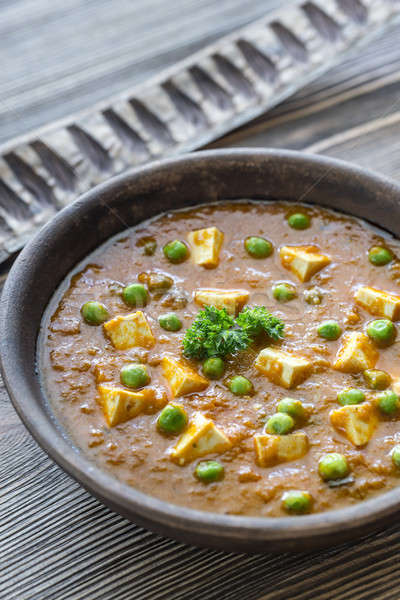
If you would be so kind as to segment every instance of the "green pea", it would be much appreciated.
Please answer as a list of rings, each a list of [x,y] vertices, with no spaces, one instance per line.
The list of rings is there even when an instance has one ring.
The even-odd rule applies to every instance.
[[[353,405],[361,403],[365,400],[365,394],[360,389],[352,388],[348,388],[338,393],[337,398],[338,402],[343,406],[348,405]]]
[[[228,386],[231,392],[236,395],[241,396],[250,395],[253,391],[253,385],[250,380],[242,376],[234,376],[229,380]]]
[[[379,346],[386,346],[390,344],[394,341],[397,332],[394,324],[388,319],[378,319],[369,323],[367,327],[367,333],[370,338]]]
[[[305,418],[306,412],[302,403],[298,400],[288,397],[284,397],[279,403],[277,408],[279,413],[285,413],[289,415],[294,419],[301,420]]]
[[[143,246],[143,252],[145,255],[150,256],[154,255],[155,252],[157,247],[157,242],[154,240],[148,240]]]
[[[271,243],[267,240],[260,237],[252,236],[245,239],[244,245],[248,254],[254,258],[265,258],[271,255],[273,248]]]
[[[211,379],[219,379],[223,374],[225,369],[225,365],[223,360],[218,357],[213,358],[209,358],[203,362],[203,372],[205,376]]]
[[[335,480],[342,479],[348,475],[350,470],[347,460],[343,454],[337,453],[327,453],[319,460],[318,469],[320,476],[325,480]]]
[[[133,307],[143,307],[147,305],[148,299],[148,293],[145,287],[141,284],[137,283],[133,283],[125,287],[122,292],[122,297],[126,304]]]
[[[318,335],[323,338],[330,341],[337,340],[340,336],[342,332],[341,328],[337,322],[333,320],[325,320],[318,328]]]
[[[368,369],[363,372],[364,378],[367,384],[371,389],[378,390],[383,390],[389,387],[391,383],[391,378],[389,374],[385,372],[380,370]]]
[[[164,407],[159,416],[157,422],[158,429],[165,434],[179,434],[184,430],[188,422],[188,418],[185,409],[180,404],[170,403]]]
[[[273,296],[277,301],[282,302],[286,302],[291,300],[297,297],[297,292],[295,286],[287,283],[279,283],[274,285],[272,289]]]
[[[379,409],[382,413],[386,415],[391,416],[397,413],[400,407],[400,403],[398,395],[392,391],[385,391],[378,396],[377,404]]]
[[[307,513],[310,511],[312,503],[312,497],[310,493],[306,491],[295,490],[291,490],[284,493],[282,497],[282,503],[283,507],[288,513],[303,514]]]
[[[282,435],[289,433],[293,429],[295,424],[293,418],[289,414],[278,412],[270,417],[266,423],[266,432],[271,434]]]
[[[179,331],[182,327],[182,323],[179,318],[175,313],[171,312],[159,316],[158,319],[160,326],[165,330],[174,332]]]
[[[186,260],[189,254],[189,250],[184,242],[178,240],[174,240],[165,245],[163,249],[163,252],[166,258],[172,263],[180,263]]]
[[[224,467],[218,461],[212,460],[200,462],[197,466],[194,473],[197,478],[204,483],[210,483],[214,482],[219,481],[223,478],[224,474]]]
[[[163,273],[155,272],[143,272],[138,275],[138,279],[140,283],[145,284],[150,292],[155,292],[161,294],[171,288],[174,282],[172,278],[167,275]]]
[[[109,313],[105,305],[99,302],[95,301],[87,301],[81,308],[81,313],[85,321],[90,325],[99,325],[109,319]]]
[[[370,263],[376,266],[383,266],[387,264],[393,260],[393,256],[391,252],[387,248],[380,246],[373,246],[369,251],[368,256]]]
[[[297,230],[302,230],[306,229],[310,226],[311,222],[310,218],[307,214],[303,213],[294,213],[288,217],[287,221],[290,227]]]
[[[393,449],[391,454],[393,463],[396,467],[400,468],[400,443],[393,448]]]
[[[120,378],[122,383],[126,386],[131,388],[136,389],[146,386],[150,381],[150,377],[146,365],[138,363],[131,363],[126,365],[121,369],[120,374]]]

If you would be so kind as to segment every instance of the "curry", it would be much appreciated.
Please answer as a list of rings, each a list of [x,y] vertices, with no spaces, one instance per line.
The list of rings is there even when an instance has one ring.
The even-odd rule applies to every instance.
[[[276,202],[219,202],[161,215],[111,239],[85,260],[59,289],[44,316],[39,343],[39,369],[43,387],[55,414],[77,446],[102,468],[133,487],[175,504],[218,513],[265,516],[298,515],[344,507],[391,489],[400,482],[400,368],[396,321],[400,320],[400,242],[363,221],[317,207]]]

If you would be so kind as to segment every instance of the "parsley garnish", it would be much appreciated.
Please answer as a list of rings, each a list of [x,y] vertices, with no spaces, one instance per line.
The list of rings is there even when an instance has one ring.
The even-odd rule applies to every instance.
[[[276,341],[280,339],[284,336],[284,323],[277,317],[267,311],[265,307],[261,306],[256,306],[252,308],[245,308],[238,316],[236,320],[237,325],[238,325],[247,331],[248,335],[254,338],[263,332],[269,337]]]
[[[213,306],[209,306],[199,312],[191,327],[187,330],[183,342],[184,355],[189,358],[204,359],[210,357],[223,357],[247,349],[262,332],[272,339],[277,340],[284,336],[284,323],[277,317],[268,312],[265,307],[259,306],[252,308],[245,308],[235,319],[227,313],[225,309],[218,309]]]

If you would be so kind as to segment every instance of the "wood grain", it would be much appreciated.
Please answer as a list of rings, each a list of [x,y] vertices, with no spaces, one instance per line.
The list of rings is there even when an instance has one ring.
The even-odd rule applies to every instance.
[[[0,75],[0,142],[77,111],[91,106],[95,103],[124,91],[234,29],[250,22],[282,4],[279,0],[177,0],[170,2],[162,0],[146,0],[145,4],[137,0],[69,0],[66,4],[49,0],[0,0],[0,39],[2,69]]]
[[[400,548],[400,525],[396,524],[380,534],[314,554],[286,555],[244,556],[193,548],[160,537],[133,525],[107,509],[58,468],[35,443],[20,422],[11,406],[4,387],[0,385],[0,600],[190,600],[398,600],[400,596],[400,572],[397,559]],[[221,145],[254,145],[310,149],[353,161],[399,178],[400,88],[398,65],[400,56],[399,28],[395,28],[385,38],[374,43],[363,55],[346,62],[249,127],[222,141]],[[0,82],[0,97],[9,89],[11,104],[28,115],[27,120],[17,124],[8,122],[1,132],[3,139],[48,118],[47,110],[51,106],[51,119],[58,112],[77,108],[75,95],[83,88],[85,101],[99,93],[95,88],[108,80],[117,89],[128,60],[123,62],[124,49],[131,54],[133,42],[126,46],[102,30],[96,40],[86,40],[81,57],[69,57],[66,48],[57,49],[54,57],[44,57],[44,75],[28,72],[34,61],[28,55],[26,69]],[[134,13],[142,32],[141,45],[154,31],[154,48],[173,60],[190,47],[260,14],[265,2],[212,1],[169,3],[165,23],[157,13],[158,30],[151,18],[150,11],[140,11],[138,4],[118,1],[112,5],[122,21]],[[37,48],[36,35],[44,35],[46,45],[67,24],[72,27],[74,9],[82,19],[93,16],[95,25],[105,27],[106,2],[84,2],[74,0],[66,5],[43,0],[18,0],[12,5],[2,0],[0,48],[7,46],[8,60],[16,39],[22,48],[25,35],[27,48]],[[101,57],[113,38],[121,67],[114,72],[117,59],[110,60],[106,76]],[[62,104],[57,90],[56,77],[68,88]],[[142,73],[150,72],[152,62],[138,54],[137,61],[142,61]],[[49,78],[49,90],[40,89],[32,98],[26,99],[37,84],[45,86],[45,77]],[[196,17],[196,31],[188,32],[188,14]],[[153,12],[164,7],[161,1],[151,0]],[[76,81],[68,78],[68,71],[81,74]],[[4,107],[0,117],[9,119],[11,112]],[[14,42],[8,46],[4,40],[4,33]],[[58,76],[54,71],[57,60],[61,62]],[[96,43],[96,57],[88,56]]]
[[[364,13],[355,0],[315,0],[306,3],[296,0],[292,6],[287,5],[221,38],[160,74],[141,85],[131,86],[116,98],[110,98],[90,109],[31,133],[0,147],[0,261],[4,261],[24,245],[28,237],[32,235],[61,207],[74,201],[78,195],[113,176],[148,161],[194,150],[258,116],[285,99],[350,54],[361,53],[366,43],[400,20],[400,6],[393,5],[391,0],[364,0]],[[320,108],[330,104],[326,101],[320,103]]]

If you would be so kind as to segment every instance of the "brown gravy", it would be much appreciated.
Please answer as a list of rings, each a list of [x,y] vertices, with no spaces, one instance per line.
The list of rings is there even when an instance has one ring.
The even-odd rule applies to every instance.
[[[400,295],[400,266],[396,258],[388,265],[376,268],[367,260],[370,247],[379,243],[389,247],[395,257],[400,255],[400,243],[359,220],[315,207],[295,207],[311,216],[311,226],[303,231],[289,228],[286,217],[295,209],[286,203],[243,202],[204,206],[162,215],[112,239],[92,254],[56,294],[44,318],[39,346],[39,362],[42,382],[54,412],[76,444],[98,465],[139,490],[176,504],[202,510],[231,514],[283,516],[282,495],[287,490],[307,490],[313,497],[313,513],[353,504],[394,487],[400,480],[389,453],[400,439],[398,418],[381,418],[372,438],[365,446],[356,447],[330,423],[330,411],[340,408],[336,395],[345,388],[361,388],[372,399],[377,393],[368,389],[362,375],[345,373],[330,368],[343,339],[343,335],[336,341],[326,341],[317,335],[317,326],[325,319],[336,319],[345,333],[363,330],[374,317],[354,302],[354,289],[362,284]],[[135,361],[146,363],[151,375],[151,386],[161,401],[173,400],[159,362],[165,354],[181,359],[183,335],[201,308],[193,300],[194,289],[211,288],[247,290],[250,295],[248,305],[263,305],[286,323],[284,341],[271,344],[311,360],[313,373],[302,383],[290,391],[273,383],[254,367],[257,346],[228,360],[224,378],[211,382],[205,391],[176,398],[190,417],[197,411],[212,419],[232,442],[232,447],[223,454],[204,458],[218,458],[225,468],[224,480],[208,484],[199,481],[192,475],[197,461],[181,466],[171,460],[169,451],[179,438],[163,435],[156,428],[158,412],[143,414],[111,428],[107,425],[98,399],[97,386],[100,381],[121,387],[119,372],[124,363]],[[115,349],[101,327],[91,326],[83,321],[80,312],[82,304],[89,300],[98,300],[106,305],[111,316],[131,314],[133,310],[124,303],[119,292],[123,286],[136,281],[141,272],[158,272],[166,273],[175,283],[164,295],[150,294],[150,301],[143,310],[156,340],[152,348]],[[253,437],[262,431],[267,418],[276,412],[276,405],[285,396],[300,399],[310,412],[307,421],[297,429],[305,432],[309,441],[309,450],[303,458],[266,467],[259,466],[256,461]],[[191,258],[180,264],[172,264],[163,256],[162,247],[172,239],[186,240],[189,231],[216,226],[224,235],[218,268],[208,269],[194,264]],[[282,264],[278,248],[285,246],[316,245],[332,262],[304,283]],[[331,487],[318,475],[318,461],[325,452],[339,452],[345,455],[351,468],[351,476],[346,484]],[[376,369],[384,370],[394,378],[400,377],[399,346],[396,342],[387,348],[380,349]],[[244,238],[252,235],[266,237],[275,247],[272,255],[264,259],[251,258],[244,249]],[[243,397],[234,396],[225,385],[227,377],[243,374],[254,384],[255,395]],[[290,282],[296,286],[297,298],[282,304],[272,297],[271,286],[278,281]],[[158,323],[158,316],[172,310],[181,318],[184,327],[176,333],[163,330]],[[304,293],[317,287],[322,293],[321,305],[306,303]],[[140,244],[147,237],[157,240],[155,255],[145,255]],[[201,374],[201,365],[193,360],[190,365]]]

